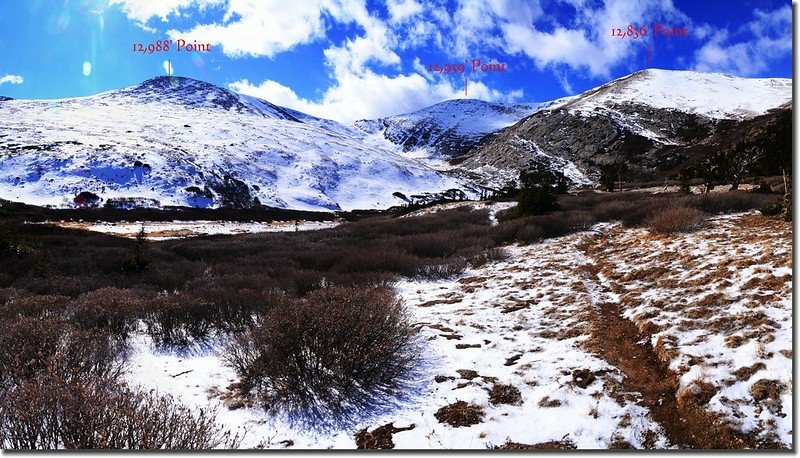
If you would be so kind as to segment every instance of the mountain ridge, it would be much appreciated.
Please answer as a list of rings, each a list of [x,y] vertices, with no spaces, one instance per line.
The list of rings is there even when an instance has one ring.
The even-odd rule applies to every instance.
[[[565,173],[575,185],[594,185],[605,167],[625,165],[627,179],[646,179],[676,169],[703,150],[695,145],[723,145],[741,122],[763,115],[765,111],[791,109],[791,79],[743,79],[729,75],[650,69],[619,78],[578,95],[540,103],[500,104],[471,99],[448,100],[410,113],[347,124],[316,117],[202,81],[183,77],[154,77],[136,85],[91,96],[48,100],[6,99],[0,106],[0,115],[9,121],[5,132],[0,134],[0,197],[42,205],[71,206],[78,194],[95,195],[103,202],[137,199],[168,205],[185,205],[198,207],[268,205],[280,208],[330,211],[359,208],[383,208],[404,202],[397,195],[429,195],[456,188],[477,194],[477,186],[500,188],[533,161],[541,161]],[[771,119],[764,126],[783,125]],[[765,128],[746,127],[761,134]]]

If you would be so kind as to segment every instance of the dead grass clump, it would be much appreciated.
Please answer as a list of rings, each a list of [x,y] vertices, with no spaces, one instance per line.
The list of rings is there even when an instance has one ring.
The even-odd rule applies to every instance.
[[[394,433],[415,429],[414,423],[407,427],[403,427],[399,428],[394,426],[393,422],[379,427],[370,432],[365,428],[359,431],[355,435],[355,441],[358,449],[394,449],[394,444],[392,439]]]
[[[670,207],[655,213],[645,220],[645,226],[657,232],[664,233],[680,233],[696,231],[706,227],[708,215],[700,210],[695,208],[683,207]]]
[[[552,441],[534,444],[526,444],[509,441],[502,445],[493,447],[494,449],[503,450],[569,450],[578,448],[575,444],[568,440],[563,440],[561,441]]]
[[[732,372],[732,374],[742,381],[746,381],[750,379],[755,373],[766,368],[765,364],[759,362],[750,366],[745,366],[738,369]]]
[[[577,369],[572,372],[573,381],[575,385],[583,389],[587,388],[587,387],[593,383],[596,379],[595,375],[590,370],[586,369]]]
[[[716,386],[711,383],[701,380],[695,380],[689,384],[681,387],[676,394],[676,399],[678,407],[682,409],[687,407],[694,406],[700,407],[706,405],[714,396],[717,392]]]
[[[467,380],[471,380],[480,376],[476,371],[467,369],[460,369],[456,371],[461,377],[462,378]]]
[[[483,422],[484,411],[482,407],[468,403],[464,401],[458,401],[454,403],[441,408],[433,415],[439,422],[448,424],[454,427],[462,427],[471,426]]]
[[[656,339],[656,343],[653,348],[660,361],[668,363],[677,357],[679,353],[676,348],[677,337],[670,335],[661,335]]]
[[[563,404],[561,400],[556,399],[552,399],[548,396],[544,396],[538,403],[539,407],[548,408],[558,407],[562,405]]]
[[[768,401],[776,401],[780,404],[780,395],[785,388],[785,386],[780,381],[767,379],[760,379],[751,386],[750,391],[754,399],[759,402]]]
[[[729,348],[736,348],[741,346],[750,341],[750,339],[746,337],[739,334],[732,334],[725,337],[725,345]]]
[[[514,405],[519,405],[522,401],[521,391],[513,385],[498,384],[493,386],[489,392],[490,402],[495,405],[507,404]]]
[[[621,436],[615,435],[608,445],[609,449],[619,450],[632,449],[636,449],[633,445]]]

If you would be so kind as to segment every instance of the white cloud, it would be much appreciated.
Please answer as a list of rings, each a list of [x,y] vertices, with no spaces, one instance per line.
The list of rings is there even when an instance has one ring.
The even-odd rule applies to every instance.
[[[180,15],[182,10],[194,7],[204,8],[208,6],[222,3],[226,0],[107,0],[110,5],[120,5],[123,12],[130,18],[144,24],[154,17],[157,17],[166,22],[169,15]]]
[[[731,37],[731,33],[726,29],[719,30],[710,35],[709,40],[695,52],[694,70],[709,72],[721,72],[730,73],[741,76],[754,76],[769,69],[769,62],[792,55],[792,12],[789,4],[770,12],[754,10],[754,20],[746,24],[742,29],[742,35],[749,33],[752,37],[741,37],[741,41],[735,42]]]
[[[246,79],[229,84],[229,88],[235,91],[262,98],[271,102],[323,118],[333,119],[343,122],[350,122],[360,119],[371,119],[415,111],[444,100],[464,97],[462,80],[441,79],[437,81],[429,81],[419,74],[414,73],[406,75],[388,76],[369,71],[360,75],[346,74],[316,102],[299,97],[293,90],[274,81],[267,80],[255,86]],[[521,90],[513,91],[507,94],[489,87],[482,82],[470,81],[468,87],[469,97],[496,102],[513,102],[519,100],[523,94]]]
[[[396,66],[401,62],[399,55],[392,50],[395,44],[395,38],[383,22],[371,16],[365,10],[355,16],[355,21],[365,29],[364,35],[352,39],[348,38],[342,46],[333,46],[326,49],[324,55],[328,64],[332,69],[336,77],[347,74],[361,74],[367,71],[367,64],[373,62],[385,65]]]
[[[688,18],[674,7],[671,0],[643,0],[634,2],[626,0],[605,0],[599,4],[582,0],[562,0],[574,8],[573,17],[562,16],[560,22],[545,14],[538,1],[523,2],[512,0],[462,0],[454,16],[455,25],[453,52],[460,56],[479,56],[491,51],[514,54],[522,54],[530,58],[539,69],[549,68],[555,73],[566,67],[574,71],[585,70],[592,77],[608,77],[614,67],[632,61],[642,48],[633,40],[621,40],[610,36],[611,27],[625,28],[629,25],[642,26],[657,21],[687,22]]]
[[[24,78],[19,75],[15,75],[9,74],[4,76],[0,77],[0,85],[3,84],[21,84],[24,82]]]
[[[221,23],[200,24],[188,30],[168,30],[168,34],[172,39],[183,38],[222,46],[222,51],[230,57],[261,56],[271,57],[278,53],[289,50],[297,45],[311,42],[324,36],[325,28],[322,16],[330,2],[324,0],[295,2],[282,0],[228,0],[226,13]]]
[[[419,14],[423,11],[423,6],[415,0],[387,0],[387,6],[391,22],[396,23],[405,21]]]

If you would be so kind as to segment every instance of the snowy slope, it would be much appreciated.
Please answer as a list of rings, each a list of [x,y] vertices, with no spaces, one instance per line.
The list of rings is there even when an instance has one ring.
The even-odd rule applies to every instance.
[[[0,118],[5,126],[0,133],[0,198],[42,205],[69,206],[76,195],[87,190],[104,199],[130,197],[154,199],[165,205],[218,206],[226,202],[247,205],[256,199],[263,204],[283,208],[322,210],[387,207],[399,203],[392,193],[397,191],[407,194],[441,191],[460,184],[416,162],[394,154],[390,147],[361,141],[357,130],[331,121],[314,118],[196,80],[174,77],[157,77],[133,87],[89,97],[48,101],[10,100],[0,103]]]
[[[629,103],[641,104],[658,109],[672,109],[716,119],[742,119],[764,114],[770,109],[775,108],[792,100],[792,80],[787,78],[741,78],[725,74],[653,69],[649,69],[632,74],[586,92],[572,100],[555,106],[568,108],[573,112],[589,113],[598,108]]]
[[[477,145],[484,136],[513,124],[539,110],[547,107],[555,102],[507,105],[493,103],[472,99],[457,99],[439,103],[415,112],[377,119],[356,121],[355,126],[370,134],[376,134],[390,142],[401,146],[405,153],[417,153],[415,157],[438,159],[456,157]]]

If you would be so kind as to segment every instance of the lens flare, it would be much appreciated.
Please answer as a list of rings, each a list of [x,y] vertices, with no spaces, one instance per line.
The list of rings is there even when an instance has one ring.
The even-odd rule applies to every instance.
[[[83,75],[87,77],[91,75],[92,69],[92,65],[89,61],[84,61],[82,69]]]
[[[206,65],[199,53],[196,52],[192,54],[191,59],[191,60],[193,64],[196,68],[202,68]]]

